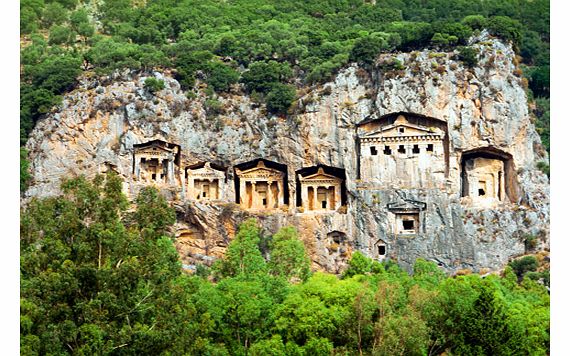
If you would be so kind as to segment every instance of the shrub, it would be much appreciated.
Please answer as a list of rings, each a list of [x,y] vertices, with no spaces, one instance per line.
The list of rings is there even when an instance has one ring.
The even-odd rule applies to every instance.
[[[478,63],[478,52],[475,48],[469,47],[459,47],[459,53],[457,57],[459,60],[463,62],[466,66],[470,68],[475,67]]]
[[[31,179],[31,175],[29,171],[29,162],[27,159],[27,155],[28,153],[26,149],[22,147],[20,147],[20,192],[24,192],[27,188],[30,180]]]
[[[525,256],[525,257],[511,261],[509,264],[512,268],[515,274],[516,274],[520,281],[527,272],[535,271],[538,267],[538,263],[537,259],[533,256]]]
[[[223,110],[222,103],[218,100],[214,98],[211,98],[206,100],[204,105],[205,107],[206,114],[209,118],[210,117],[222,114]]]
[[[144,84],[144,88],[148,90],[149,92],[154,94],[155,93],[165,88],[165,85],[163,80],[152,77],[145,79]]]
[[[543,161],[541,161],[536,164],[536,167],[549,177],[550,177],[550,168],[549,164]]]

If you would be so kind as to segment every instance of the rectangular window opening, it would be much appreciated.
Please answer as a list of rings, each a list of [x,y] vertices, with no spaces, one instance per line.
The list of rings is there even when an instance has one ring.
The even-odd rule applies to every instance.
[[[486,186],[486,182],[484,181],[479,181],[478,196],[485,196],[486,194],[485,188]]]
[[[429,152],[433,152],[434,146],[433,148],[433,144],[428,144],[427,147],[426,151]]]
[[[391,155],[392,152],[389,146],[385,146],[383,153],[386,155]]]
[[[327,201],[322,201],[321,204],[322,209],[326,209],[327,207]]]
[[[386,253],[386,246],[384,245],[379,245],[378,248],[378,253],[380,256],[384,256]]]
[[[414,221],[412,220],[404,220],[402,221],[403,225],[403,229],[406,230],[414,230]]]
[[[156,174],[153,173],[151,176],[151,178],[152,180],[156,180]]]
[[[405,128],[401,127],[400,129],[399,127],[399,132],[402,133],[406,132],[405,131]]]
[[[415,154],[419,154],[420,152],[419,145],[414,145],[413,148],[412,152]]]
[[[400,153],[404,153],[406,152],[405,147],[404,145],[399,145],[398,152]]]
[[[267,205],[267,200],[268,199],[264,198],[262,200],[262,205],[265,206]]]
[[[377,150],[375,146],[372,146],[370,147],[371,151],[371,155],[377,155]]]

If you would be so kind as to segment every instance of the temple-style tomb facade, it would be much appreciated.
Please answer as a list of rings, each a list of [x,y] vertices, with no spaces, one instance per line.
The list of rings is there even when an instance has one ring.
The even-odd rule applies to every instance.
[[[341,205],[341,189],[342,179],[333,175],[325,173],[322,167],[319,167],[317,173],[304,176],[300,174],[298,174],[301,190],[301,196],[302,206],[305,212],[312,211],[320,212],[333,211],[337,210]]]
[[[180,160],[180,146],[159,140],[154,140],[141,144],[135,144],[133,155],[134,159],[133,172],[135,179],[144,183],[171,184],[177,184],[177,173]]]
[[[285,172],[279,169],[267,167],[264,161],[260,159],[254,167],[245,169],[241,169],[236,166],[235,171],[239,181],[239,203],[244,209],[259,210],[267,210],[279,208],[285,204],[285,191],[284,187],[285,181]]]
[[[378,119],[369,120],[359,124],[361,128],[359,136],[360,148],[360,181],[372,182],[381,186],[406,188],[435,187],[444,185],[447,172],[447,157],[444,141],[446,133],[441,124],[438,120],[416,115],[408,118],[402,113],[397,113],[397,118],[392,114],[384,116]]]
[[[222,167],[212,166],[210,162],[206,162],[197,165],[189,166],[185,169],[187,185],[187,196],[192,200],[216,200],[223,199],[223,195],[225,180],[225,171]]]

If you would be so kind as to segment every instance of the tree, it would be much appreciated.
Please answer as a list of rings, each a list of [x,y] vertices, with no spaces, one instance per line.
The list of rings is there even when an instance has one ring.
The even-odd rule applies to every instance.
[[[225,277],[231,276],[232,277],[240,276],[247,279],[252,278],[259,274],[266,272],[266,263],[259,249],[260,233],[256,220],[252,218],[247,220],[240,225],[237,235],[228,247],[225,258],[216,266],[218,273]]]
[[[380,273],[384,272],[384,269],[380,263],[369,258],[364,255],[359,251],[355,251],[348,262],[348,267],[342,274],[343,278],[351,277],[359,274],[376,273]]]
[[[280,114],[286,114],[292,103],[296,97],[296,92],[293,86],[277,83],[273,85],[271,91],[267,95],[266,99],[266,103],[268,111],[273,113]]]
[[[530,88],[536,96],[549,97],[550,93],[550,66],[542,66],[538,67],[531,71],[530,77],[530,81],[529,86]]]
[[[68,15],[68,10],[63,7],[59,2],[51,2],[46,5],[43,12],[42,17],[42,21],[45,27],[49,28],[53,25],[59,25],[67,21]]]
[[[229,66],[222,63],[218,61],[212,61],[208,63],[206,71],[207,78],[206,81],[216,92],[227,92],[230,88],[231,85],[237,83],[239,78],[239,73],[235,70]]]
[[[261,61],[259,62],[255,62],[250,64],[247,71],[242,74],[242,81],[245,85],[247,90],[251,92],[255,91],[263,93],[267,93],[273,89],[276,83],[289,79],[292,74],[290,67],[287,63],[279,63],[274,61],[265,62]]]
[[[380,52],[389,48],[388,43],[385,37],[381,36],[377,36],[369,35],[370,36],[363,37],[356,40],[354,45],[350,53],[350,60],[355,61],[362,62],[366,64],[372,64],[380,53]]]
[[[89,38],[93,36],[95,32],[94,26],[90,23],[87,11],[84,9],[79,9],[71,13],[70,18],[70,23],[74,31],[83,37],[83,41],[86,42],[87,38]]]
[[[520,22],[514,19],[504,16],[494,16],[489,19],[487,23],[487,27],[491,33],[504,39],[510,41],[512,41],[515,46],[519,46],[522,35],[522,26]]]
[[[75,36],[73,32],[66,26],[55,25],[50,28],[49,37],[48,43],[52,45],[71,44],[74,36]]]
[[[21,330],[22,350],[38,354],[55,353],[103,354],[116,352],[120,349],[124,352],[134,354],[172,352],[185,350],[194,350],[199,317],[189,299],[188,286],[181,278],[180,264],[170,236],[163,230],[173,221],[168,219],[172,212],[164,214],[165,209],[169,209],[155,193],[145,192],[137,202],[137,211],[133,214],[134,220],[124,223],[123,218],[128,204],[121,192],[121,180],[115,175],[99,176],[90,182],[83,178],[68,180],[62,183],[62,196],[40,200],[35,199],[22,211],[21,228]],[[158,214],[145,213],[158,210]]]
[[[49,56],[40,63],[33,66],[26,66],[24,69],[24,78],[33,84],[34,89],[45,89],[55,94],[60,94],[72,88],[76,81],[77,77],[81,71],[81,60],[70,54],[66,54],[59,56]]]
[[[268,265],[270,274],[284,277],[288,279],[295,278],[304,281],[309,277],[310,269],[310,261],[306,253],[304,243],[298,238],[297,231],[294,227],[283,227],[272,237],[270,260]]]
[[[123,42],[111,38],[109,39],[98,39],[96,42],[86,54],[86,58],[95,66],[97,71],[101,73],[109,73],[117,69],[122,69],[126,68],[133,69],[138,69],[142,66],[140,60],[142,53],[139,46],[135,44]]]

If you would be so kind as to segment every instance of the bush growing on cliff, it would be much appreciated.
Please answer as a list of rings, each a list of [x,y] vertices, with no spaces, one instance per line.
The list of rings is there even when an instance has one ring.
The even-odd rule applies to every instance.
[[[526,256],[525,257],[511,261],[509,265],[520,280],[522,279],[525,273],[530,272],[535,272],[538,267],[538,262],[535,256]]]
[[[288,85],[277,83],[272,88],[269,92],[266,97],[266,102],[267,108],[270,112],[280,114],[286,114],[296,96],[296,92],[294,87]]]
[[[148,90],[149,92],[154,94],[155,93],[164,89],[165,88],[165,84],[163,80],[152,77],[145,79],[144,84],[144,88]]]
[[[31,174],[29,170],[29,166],[30,164],[28,160],[27,161],[27,156],[28,152],[25,148],[21,147],[20,150],[20,191],[21,193],[25,191],[26,190],[31,179]]]
[[[464,63],[467,67],[471,68],[475,67],[478,63],[478,55],[479,55],[478,51],[474,48],[465,46],[466,47],[460,47],[459,49],[459,53],[457,58]]]

